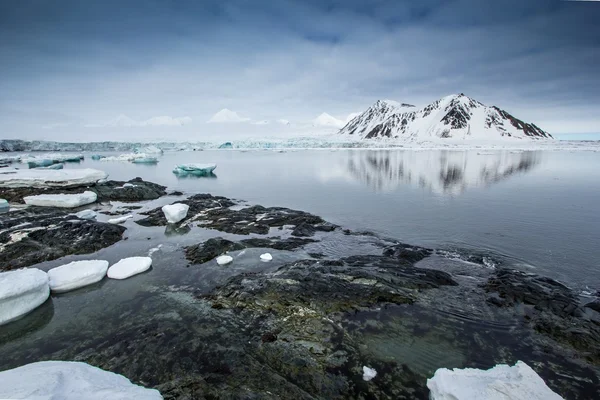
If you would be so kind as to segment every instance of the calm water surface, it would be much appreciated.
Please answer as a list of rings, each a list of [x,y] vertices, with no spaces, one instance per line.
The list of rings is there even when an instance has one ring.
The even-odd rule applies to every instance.
[[[270,206],[285,206],[315,213],[330,221],[355,230],[368,230],[410,243],[439,248],[457,247],[488,251],[507,257],[517,266],[561,280],[580,289],[600,289],[600,154],[592,152],[429,151],[376,150],[252,151],[212,151],[167,153],[154,165],[93,161],[88,157],[81,165],[67,164],[67,168],[90,167],[103,169],[114,179],[129,179],[136,176],[188,193],[208,192]],[[214,178],[179,178],[170,171],[176,163],[218,163]]]

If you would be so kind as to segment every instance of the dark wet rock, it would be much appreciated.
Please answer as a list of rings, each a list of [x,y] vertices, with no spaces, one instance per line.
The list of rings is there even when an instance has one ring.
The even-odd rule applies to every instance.
[[[0,234],[0,270],[9,270],[29,266],[44,261],[53,260],[70,254],[88,254],[109,246],[121,240],[125,228],[121,226],[98,222],[91,220],[81,220],[63,210],[31,207],[23,210],[12,211],[0,216],[2,222]]]
[[[415,263],[429,256],[433,253],[433,250],[425,248],[399,243],[399,244],[386,248],[383,253],[386,256],[404,260]]]
[[[308,255],[313,258],[316,259],[320,259],[325,258],[325,255],[323,253],[317,252],[309,252]]]
[[[294,228],[294,229],[291,233],[291,235],[299,237],[309,237],[313,236],[316,232],[316,230],[313,226],[303,222]]]
[[[286,250],[290,251],[311,243],[317,242],[311,239],[290,238],[282,239],[277,237],[267,238],[255,238],[245,239],[239,242],[235,242],[219,237],[212,238],[203,243],[192,246],[186,248],[186,258],[194,264],[204,263],[230,251],[241,250],[247,248],[272,248],[278,250]]]
[[[600,363],[600,321],[589,318],[586,314],[585,309],[581,307],[576,295],[566,286],[552,279],[510,269],[500,269],[485,283],[484,288],[490,295],[486,301],[490,304],[501,307],[523,306],[524,319],[538,332],[554,339],[561,343],[566,343],[579,350],[581,355],[594,362]]]
[[[304,233],[311,231],[318,231],[329,232],[337,228],[335,225],[327,223],[320,217],[301,211],[278,207],[265,207],[257,205],[240,209],[231,209],[237,203],[233,200],[208,194],[199,194],[177,203],[187,204],[190,208],[188,212],[188,218],[184,223],[197,223],[204,228],[218,230],[224,232],[241,235],[258,234],[268,234],[270,229],[286,226],[292,226],[299,229]],[[162,226],[167,224],[166,220],[160,207],[142,214],[148,217],[135,222],[143,226]]]
[[[216,238],[212,238],[203,243],[185,248],[185,252],[186,258],[194,264],[204,263],[213,259],[229,251],[241,250],[246,247],[241,244],[219,237]]]
[[[588,308],[600,313],[600,300],[596,300],[585,304],[584,308],[585,307]]]
[[[183,194],[183,192],[179,191],[173,191],[167,194],[170,196],[182,196]]]
[[[15,203],[24,203],[23,197],[32,195],[45,194],[66,194],[81,193],[87,190],[95,192],[98,196],[98,202],[114,200],[112,201],[132,202],[157,199],[166,194],[166,187],[155,183],[145,181],[141,178],[137,177],[129,181],[108,181],[92,185],[50,188],[34,188],[30,187],[16,188],[0,188],[0,197]],[[126,184],[130,184],[135,186],[123,187]]]

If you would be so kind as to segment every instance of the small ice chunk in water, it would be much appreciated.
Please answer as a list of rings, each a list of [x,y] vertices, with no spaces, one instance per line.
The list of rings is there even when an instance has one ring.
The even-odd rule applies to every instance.
[[[96,218],[97,214],[95,211],[88,209],[77,212],[77,213],[74,214],[77,218],[89,220]]]
[[[184,175],[188,174],[197,175],[209,175],[216,169],[217,165],[215,164],[182,164],[176,166],[173,171],[173,173],[178,174]]]
[[[62,361],[43,361],[25,365],[17,368],[0,372],[0,398],[7,399],[28,399],[47,400],[51,399],[72,400],[102,400],[106,399],[117,400],[162,400],[163,398],[158,390],[145,388],[134,384],[126,377],[94,367],[82,362]]]
[[[539,375],[524,362],[519,361],[513,366],[501,364],[487,370],[468,368],[462,369],[456,368],[452,370],[441,368],[436,371],[433,377],[427,380],[427,386],[430,390],[430,400],[469,400],[473,399],[490,400],[522,399],[533,400],[561,400],[562,398],[550,389]]]
[[[151,267],[152,263],[152,259],[149,257],[129,257],[121,260],[110,267],[107,274],[109,278],[114,279],[125,279],[130,277],[141,273],[147,271]]]
[[[102,260],[85,260],[83,261],[75,261],[49,270],[48,274],[50,289],[54,292],[60,293],[69,291],[95,283],[103,279],[107,272],[109,262]]]
[[[189,209],[189,205],[177,203],[170,205],[166,205],[162,207],[162,210],[168,223],[175,223],[179,222],[184,219],[187,215]]]
[[[3,199],[0,199],[0,209],[6,209],[4,208],[8,209],[9,208],[9,204],[7,200]]]
[[[260,260],[264,262],[268,262],[272,260],[273,258],[271,254],[269,253],[265,253],[260,255]]]
[[[376,370],[366,366],[363,366],[363,380],[366,381],[371,381],[377,374]]]
[[[223,255],[216,258],[216,260],[218,265],[226,265],[232,262],[233,260],[233,258],[231,256],[227,255]]]
[[[28,205],[35,206],[69,208],[73,208],[93,203],[97,200],[97,193],[90,191],[86,191],[82,193],[72,194],[43,194],[23,197],[24,202]]]
[[[35,268],[26,268],[17,270],[0,273],[0,325],[5,324],[17,319],[30,312],[42,304],[48,299],[50,292],[48,281],[48,276],[45,272]]]
[[[124,222],[133,217],[132,215],[127,215],[125,216],[109,219],[107,222],[111,224],[120,224]]]

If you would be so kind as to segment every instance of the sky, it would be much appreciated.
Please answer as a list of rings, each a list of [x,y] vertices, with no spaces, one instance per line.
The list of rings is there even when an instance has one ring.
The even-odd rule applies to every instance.
[[[600,133],[600,1],[518,0],[267,0],[176,0],[112,1],[21,0],[0,2],[0,138],[60,140],[125,140],[147,136],[180,137],[199,141],[217,125],[206,122],[224,107],[251,121],[287,119],[292,122],[308,122],[325,112],[343,120],[351,113],[360,112],[379,99],[390,99],[422,106],[447,95],[461,92],[488,105],[495,105],[554,134]]]

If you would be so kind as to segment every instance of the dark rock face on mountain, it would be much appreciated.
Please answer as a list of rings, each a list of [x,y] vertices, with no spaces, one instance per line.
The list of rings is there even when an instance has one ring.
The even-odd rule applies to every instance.
[[[421,109],[415,110],[407,109],[409,105],[386,101],[379,101],[351,121],[340,130],[340,134],[351,135],[366,139],[379,138],[396,138],[401,140],[412,141],[443,139],[450,138],[468,140],[472,139],[483,140],[496,140],[501,138],[530,139],[551,139],[552,136],[535,125],[523,122],[497,107],[489,107],[461,93],[440,99]]]
[[[67,255],[92,253],[120,241],[125,228],[121,226],[87,220],[81,220],[63,210],[31,207],[24,210],[13,211],[0,215],[1,226],[0,235],[0,271],[10,270],[28,266],[44,261],[53,260]]]
[[[228,233],[245,235],[252,234],[268,234],[270,228],[288,226],[297,227],[296,234],[300,236],[310,236],[318,231],[329,232],[337,227],[326,222],[320,217],[301,211],[278,207],[265,207],[258,205],[237,209],[230,208],[236,204],[233,200],[222,197],[214,196],[207,194],[199,194],[177,203],[189,204],[188,219],[181,223],[186,224],[196,222],[205,228],[213,229]],[[165,226],[167,222],[161,209],[157,208],[146,213],[147,217],[135,222],[143,226]]]
[[[30,187],[12,188],[0,188],[0,197],[15,203],[24,203],[23,197],[41,194],[62,194],[81,193],[86,190],[95,192],[98,196],[98,202],[107,201],[135,202],[146,200],[153,200],[166,195],[166,187],[155,183],[145,181],[141,178],[137,177],[129,181],[108,181],[89,186],[80,186],[48,188],[34,188]]]

